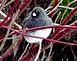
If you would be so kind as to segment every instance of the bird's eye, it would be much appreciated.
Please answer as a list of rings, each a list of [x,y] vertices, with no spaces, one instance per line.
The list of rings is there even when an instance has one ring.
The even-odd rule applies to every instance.
[[[35,12],[33,12],[32,15],[33,17],[37,17],[37,13]]]

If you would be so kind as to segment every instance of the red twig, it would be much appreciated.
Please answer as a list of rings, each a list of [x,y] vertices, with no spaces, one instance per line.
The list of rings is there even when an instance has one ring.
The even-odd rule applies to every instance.
[[[61,24],[65,25],[73,16],[77,11],[77,7],[75,7],[74,10],[72,10],[69,14],[63,21]],[[56,38],[59,40],[60,36],[59,35],[63,33],[59,33],[63,30],[59,29],[54,33],[53,39],[57,39]],[[57,38],[58,36],[59,38]],[[64,30],[64,32],[65,32],[65,31]],[[62,37],[63,37],[63,36],[62,35]]]
[[[3,58],[5,58],[9,56],[9,54],[10,56],[12,52],[17,48],[18,48],[18,47],[22,41],[22,37],[19,37],[19,38],[15,47],[14,46],[14,49],[12,45],[6,52],[3,52],[5,53],[0,56]]]
[[[50,26],[52,25],[48,26],[36,27],[34,28],[26,29],[26,32],[38,30],[50,28],[58,28],[63,29],[63,28],[71,30],[76,30],[77,28],[76,24],[77,22],[76,20],[75,22],[70,25],[58,25]],[[18,30],[11,28],[7,26],[3,26],[5,25],[1,26],[2,27],[13,31],[13,33],[16,32],[14,33],[19,33],[21,31],[22,32],[24,30]]]
[[[24,1],[20,3],[22,3],[19,8],[20,10],[20,12],[19,17],[27,7],[31,2],[33,0],[22,0]]]
[[[69,33],[69,31],[71,31],[71,29],[77,29],[77,27],[75,27],[77,25],[77,22],[75,21],[74,24],[72,24],[73,26],[72,26],[69,28],[69,27],[65,27],[65,28],[68,28],[68,29],[62,29],[62,30],[60,30],[57,33],[55,33],[55,36],[52,39],[45,39],[45,38],[37,37],[37,36],[30,36],[30,35],[25,35],[25,34],[22,34],[22,32],[19,32],[19,31],[17,32],[17,31],[15,31],[14,29],[11,30],[15,31],[15,32],[23,35],[29,37],[41,38],[41,39],[44,39],[50,42],[60,43],[60,44],[67,44],[67,45],[77,46],[77,44],[73,44],[73,43],[66,43],[66,42],[61,42],[56,40],[59,40],[62,38],[66,35],[66,33]],[[63,26],[65,24],[71,19],[71,17],[76,13],[77,10],[77,7],[75,9],[71,11],[70,14],[63,21],[62,23],[63,25],[60,25],[59,28],[64,28],[64,26]],[[0,25],[3,25],[4,24],[5,25],[5,23],[7,23],[10,20],[6,21],[8,18],[11,15],[14,9],[11,11],[11,13],[10,12],[2,23],[0,23]],[[36,48],[32,48],[32,53],[33,53],[33,51],[35,51],[34,53],[34,56],[37,52],[36,52],[38,50],[37,48],[39,47],[36,47]],[[2,55],[2,57],[6,57],[5,55],[7,54],[8,55],[9,52],[11,53],[14,51],[10,50],[10,51],[6,52],[6,54]],[[27,59],[31,57],[30,53],[29,55],[23,57],[28,61]],[[31,29],[26,31],[32,31],[32,30],[36,30],[36,29]],[[37,28],[37,29],[43,29],[43,27],[40,28]],[[57,28],[58,26],[51,26]],[[24,11],[23,9],[20,10]],[[26,0],[26,1],[29,1],[29,0]],[[46,29],[47,27],[45,27]],[[24,6],[22,8],[23,8]],[[70,29],[70,28],[72,28]],[[47,46],[49,46],[47,45]],[[17,1],[17,0],[16,0]],[[15,3],[16,4],[16,3]],[[23,5],[24,5],[24,4]],[[9,14],[10,14],[10,15]],[[54,40],[55,39],[55,40]],[[19,43],[18,43],[19,44]]]
[[[67,27],[66,25],[66,27],[62,25],[60,25],[61,28],[66,28],[68,29],[64,29],[66,34],[67,32],[68,34],[68,30],[71,31],[71,29],[75,29],[73,30],[77,29],[76,24],[77,26],[77,21],[75,21],[75,22],[71,24],[72,25]],[[33,31],[33,30],[37,30],[49,28],[58,28],[59,26],[45,26],[43,27],[39,27],[28,29],[26,29],[26,32]],[[24,36],[32,37],[33,36],[28,36],[28,35],[23,33],[18,30],[13,29],[6,26],[1,26],[3,27],[11,30],[17,33],[18,34],[20,34]],[[34,36],[37,38],[42,38],[40,37]],[[63,31],[62,31],[64,35],[65,35]],[[44,39],[44,38],[43,37],[43,39]],[[45,38],[45,40],[46,40],[46,39]],[[53,38],[53,40],[54,40],[54,39]],[[56,41],[55,40],[55,42],[56,42]]]
[[[8,13],[6,18],[5,18],[3,22],[0,23],[0,26],[4,25],[8,25],[6,24],[12,20],[7,18],[10,17],[10,16],[13,12],[17,6],[19,2],[20,1],[16,0],[15,1],[12,7]]]
[[[54,7],[58,4],[59,0],[53,0],[53,7]]]
[[[53,8],[50,9],[50,13],[47,14],[51,17],[53,17],[55,13],[55,11],[59,5],[59,1],[57,0],[53,0]]]
[[[3,25],[8,25],[6,24],[12,20],[10,18],[8,21],[8,18],[13,12],[19,2],[20,1],[16,0],[15,1],[14,5],[13,5],[11,10],[9,11],[7,16],[4,21],[0,23],[1,27]],[[17,44],[16,44],[15,48],[10,48],[2,55],[0,56],[3,58],[0,58],[1,61],[4,57],[5,58],[11,54],[20,44],[22,40],[22,37],[20,37]],[[20,7],[19,7],[21,12],[22,13],[29,4],[30,4],[31,0],[24,0],[24,4],[19,6],[22,6]],[[12,29],[13,31],[15,30],[13,29]],[[7,26],[7,28],[8,28],[8,27]],[[11,28],[10,27],[10,29],[11,29]],[[22,34],[23,34],[23,33],[22,32]]]
[[[77,13],[77,7],[75,7],[68,15],[63,21],[61,24],[64,25],[68,23],[70,19],[74,16],[75,13]]]
[[[21,32],[15,30],[7,27],[8,26],[4,26],[4,27],[16,32],[23,35],[24,36],[31,37],[44,39],[50,42],[53,42],[63,44],[72,45],[77,46],[77,44],[70,43],[57,41],[58,40],[47,39],[35,36],[33,36],[27,35]],[[33,28],[26,31],[39,30],[37,29],[42,29],[43,28],[44,29],[48,27],[45,26],[44,28],[43,27]],[[76,21],[72,24],[74,28],[74,25],[77,25],[76,22]],[[32,48],[33,52],[35,50],[36,51],[38,47],[36,48]],[[67,30],[66,31],[66,32],[70,30],[70,28],[73,28],[70,26],[71,27]],[[31,56],[30,54],[29,56],[25,56],[29,58],[26,59],[30,58],[28,57]],[[55,27],[56,26],[51,26],[51,27]],[[77,29],[77,27],[75,28],[72,29],[76,29]],[[48,28],[51,28],[50,27],[49,25]],[[64,32],[63,33],[65,36]],[[66,28],[68,28],[67,26]],[[36,54],[35,52],[34,54]],[[62,26],[63,28],[63,25]],[[56,28],[57,28],[58,27],[56,27]]]

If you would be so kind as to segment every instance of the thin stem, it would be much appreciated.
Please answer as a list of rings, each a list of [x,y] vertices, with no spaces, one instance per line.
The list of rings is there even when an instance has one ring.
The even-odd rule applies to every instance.
[[[47,11],[53,2],[55,0],[52,0],[48,7],[44,10]]]
[[[5,44],[9,34],[10,30],[9,28],[4,39],[2,43],[1,42],[0,51],[1,51]],[[19,12],[20,11],[17,11],[15,16],[13,16],[11,23],[10,22],[9,27],[13,26],[11,25],[12,23],[16,18]]]
[[[50,50],[48,56],[49,58],[52,51],[53,45],[53,44],[51,42],[50,46]]]
[[[63,8],[71,10],[75,9],[74,8],[66,6],[59,5],[58,8]],[[47,9],[44,10],[46,11],[52,8],[54,6],[50,6],[52,7],[48,7]]]
[[[33,60],[36,61],[37,61],[39,57],[41,51],[42,45],[41,46],[42,42],[39,42],[39,49],[35,59]]]
[[[74,57],[74,60],[77,60],[77,58],[72,48],[72,46],[70,46],[72,53]]]
[[[7,16],[4,20],[4,21],[0,23],[0,27],[2,25],[7,25],[8,22],[11,22],[11,20],[8,20],[8,18],[13,12],[16,8],[19,2],[18,0],[15,0],[14,5],[13,5],[11,10],[10,8],[10,10],[7,15]]]
[[[61,0],[56,6],[56,7],[49,12],[48,15],[54,11],[58,8],[59,4],[61,4],[63,0]]]
[[[66,8],[63,14],[60,22],[63,20],[64,16],[66,13],[68,8]],[[76,2],[77,1],[72,1],[71,3],[66,6],[68,7],[72,4]],[[75,8],[69,8],[73,10]]]
[[[69,6],[74,3],[77,2],[77,0],[75,0],[71,2],[67,5]]]
[[[43,55],[41,59],[41,61],[44,61],[45,55],[45,51],[43,49]]]
[[[59,17],[61,14],[61,12],[59,12],[58,16],[56,18],[54,23],[56,23],[57,22]]]
[[[4,7],[8,6],[9,5],[13,2],[15,1],[13,0],[11,0],[11,1],[4,5]]]
[[[0,12],[4,7],[4,6],[7,1],[8,0],[3,0],[0,7]]]
[[[29,45],[29,43],[28,43],[24,51],[18,60],[19,61],[21,60],[27,50],[27,49]]]
[[[2,43],[1,42],[0,50],[0,52],[3,48],[5,44],[9,34],[10,30],[11,29],[8,29],[5,37]],[[10,25],[11,27],[11,24]]]
[[[8,48],[9,49],[5,51],[4,54],[0,55],[4,58],[5,58],[9,56],[10,54],[11,56],[11,54],[20,44],[22,40],[22,36],[20,35],[19,35],[15,42]],[[14,45],[15,48],[13,48]]]

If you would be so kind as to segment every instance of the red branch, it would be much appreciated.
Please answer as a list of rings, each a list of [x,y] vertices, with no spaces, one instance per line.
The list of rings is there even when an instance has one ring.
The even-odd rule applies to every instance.
[[[66,33],[69,33],[71,31],[71,29],[76,29],[77,27],[74,27],[77,26],[77,22],[75,21],[70,28],[69,27],[66,27],[67,29],[60,29],[57,32],[56,31],[54,37],[51,38],[51,39],[45,39],[45,38],[37,37],[37,36],[31,36],[26,34],[22,34],[22,32],[16,31],[13,29],[12,30],[15,31],[15,32],[23,35],[29,37],[41,38],[41,39],[44,39],[47,40],[48,42],[55,42],[55,43],[60,43],[60,44],[67,44],[67,45],[77,46],[77,44],[74,44],[74,43],[67,43],[67,42],[56,41],[59,40],[62,38],[66,35]],[[71,11],[68,16],[63,20],[63,22],[61,23],[62,25],[59,26],[59,28],[65,27],[63,25],[67,24],[68,22],[77,11],[77,7],[76,6],[74,10]],[[7,19],[13,13],[13,11],[15,9],[11,10],[11,12],[10,13],[8,13],[7,17],[5,19],[2,23],[0,23],[0,25],[3,25],[4,24],[5,25],[6,22],[7,22]],[[23,61],[24,59],[28,61],[28,59],[29,59],[32,57],[31,54],[29,54],[27,56],[26,55],[22,58]],[[34,48],[31,48],[32,52],[35,55],[37,53],[37,50],[38,50],[38,46]],[[7,57],[5,56],[7,54],[8,55],[7,53],[11,52],[12,53],[13,51],[10,50],[9,52],[6,52],[6,54],[5,55],[2,55],[2,57]],[[30,29],[26,31],[30,31],[31,30],[31,31],[36,29]],[[26,7],[24,6],[21,8],[22,11],[25,11],[22,9],[23,7]],[[58,26],[51,26],[57,28]],[[42,27],[37,29],[44,29]],[[24,0],[28,2],[29,0]],[[47,44],[45,48],[48,46]],[[17,2],[18,0],[15,0]],[[14,7],[15,8],[16,6]],[[70,29],[70,28],[72,28]],[[57,0],[56,0],[57,1]],[[16,3],[15,3],[16,4]],[[24,4],[23,4],[24,5]],[[46,28],[46,27],[45,27]],[[35,51],[35,52],[34,52]]]
[[[63,32],[64,36],[67,32],[68,33],[70,33],[68,32],[72,30],[75,29],[73,30],[77,29],[76,24],[77,26],[77,21],[75,21],[75,22],[70,25],[72,26],[67,26],[69,27],[62,25],[60,25],[60,29],[61,28],[67,28],[62,30],[64,30],[65,30],[65,34],[64,33],[63,31],[62,31],[59,33]],[[58,28],[59,26],[42,26],[44,27],[39,27],[28,29],[26,29],[26,32],[37,30],[50,28]],[[23,33],[24,30],[21,30],[21,32],[18,30],[16,30],[6,26],[1,26],[3,27],[13,31],[17,33],[15,34],[20,34],[24,36],[30,37],[34,37]],[[40,37],[34,36],[35,38],[39,38],[47,40],[47,39]],[[53,38],[52,40],[54,40]],[[62,38],[62,35],[61,36]],[[51,39],[50,38],[50,40],[51,40]],[[55,42],[56,42],[56,41],[55,40]]]
[[[21,37],[20,36],[17,42],[17,45],[15,47],[11,47],[11,49],[9,49],[5,52],[3,52],[5,53],[0,56],[3,58],[5,58],[12,54],[13,51],[17,48],[18,48],[18,47],[22,41],[23,38]]]
[[[59,2],[58,0],[53,0],[53,7],[49,10],[53,11],[51,10],[54,9],[57,5]],[[52,17],[55,15],[55,11],[54,11],[50,13],[49,16]]]
[[[49,41],[50,42],[60,43],[61,44],[73,45],[73,46],[77,46],[77,44],[74,44],[74,43],[61,42],[61,41],[53,40],[53,39],[45,39],[45,38],[37,37],[37,36],[30,36],[30,35],[27,35],[23,33],[7,27],[7,26],[3,26],[4,28],[10,29],[10,30],[15,31],[16,33],[23,35],[23,36],[27,36],[28,37],[40,38]],[[65,33],[69,32],[71,30],[71,27],[72,29],[77,29],[76,25],[77,25],[77,21],[74,22],[72,25],[72,26],[68,26],[68,27],[67,26],[66,27],[63,24],[61,28],[61,25],[60,25],[61,29],[63,27],[68,29],[65,29],[66,31]],[[28,29],[26,30],[28,33],[29,31],[33,31],[33,30],[46,29],[48,27],[48,28],[58,28],[59,26],[45,26],[45,27],[37,27],[37,28],[32,28],[28,30]],[[37,48],[35,47],[35,48],[31,48],[33,52],[32,53],[35,51],[39,50],[37,49],[38,47]],[[26,60],[29,59],[29,57],[31,57],[31,55],[28,56],[28,55],[25,57],[26,58]],[[65,35],[64,32],[62,31],[64,36]],[[37,52],[33,53],[36,54]],[[28,58],[26,58],[27,56]],[[60,34],[61,35],[61,34]],[[47,47],[47,46],[46,46]]]
[[[11,15],[12,15],[13,12],[17,6],[19,2],[19,0],[15,0],[15,1],[13,5],[8,13],[6,18],[5,18],[3,22],[0,23],[0,26],[4,25],[8,25],[6,24],[12,20],[7,18]]]
[[[64,25],[68,23],[70,19],[74,16],[75,13],[77,13],[77,7],[75,7],[68,15],[63,21],[61,24]]]
[[[23,4],[21,4],[19,8],[20,10],[20,14],[19,14],[20,16],[23,12],[31,2],[33,0],[24,0]]]
[[[11,9],[8,13],[7,16],[4,21],[0,23],[0,26],[4,25],[2,26],[6,25],[8,25],[6,24],[12,20],[10,18],[8,21],[8,17],[11,15],[18,4],[20,2],[17,0],[15,0],[15,2]],[[8,49],[1,57],[3,58],[0,58],[1,61],[2,59],[7,57],[7,56],[11,55],[11,54],[20,44],[22,40],[22,37],[20,37],[17,44],[15,48]],[[20,8],[19,6],[21,13],[25,10],[25,7],[26,9],[29,4],[30,4],[31,0],[24,0],[24,4],[20,5],[22,6]],[[12,29],[13,31],[15,30],[13,29]],[[7,28],[8,28],[8,27],[7,26]],[[11,28],[10,27],[10,29],[11,29]],[[22,32],[22,34],[23,34],[23,33]]]
[[[77,21],[74,22],[70,25],[57,25],[51,26],[51,25],[49,26],[45,26],[32,28],[26,29],[26,33],[27,32],[38,30],[51,28],[59,28],[63,29],[63,28],[72,30],[76,30],[77,28],[76,24],[77,26]],[[22,32],[24,30],[18,30],[11,28],[7,26],[3,26],[5,25],[1,26],[2,27],[13,31],[12,34],[16,33],[15,34]]]
[[[73,16],[77,11],[77,7],[75,7],[69,14],[63,21],[61,24],[64,25],[68,23],[68,22]],[[53,35],[52,39],[59,40],[59,39],[60,37],[61,38],[60,35],[61,34],[63,33],[59,33],[63,30],[62,29],[58,29],[54,34],[54,37]],[[58,39],[57,37],[59,37]],[[64,30],[64,32],[65,32],[65,31]],[[62,35],[62,37],[63,37],[63,36]]]
[[[55,7],[59,2],[59,0],[53,0],[53,7]]]

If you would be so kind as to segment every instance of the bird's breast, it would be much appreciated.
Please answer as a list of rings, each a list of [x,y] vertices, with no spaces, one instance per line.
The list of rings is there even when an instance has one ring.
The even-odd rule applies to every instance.
[[[29,32],[26,34],[33,36],[42,37],[43,38],[47,38],[50,34],[52,29],[50,28],[48,29],[38,30],[33,32]],[[32,43],[37,43],[42,41],[43,39],[34,38],[30,37],[25,37],[27,36],[24,37],[27,42]]]

